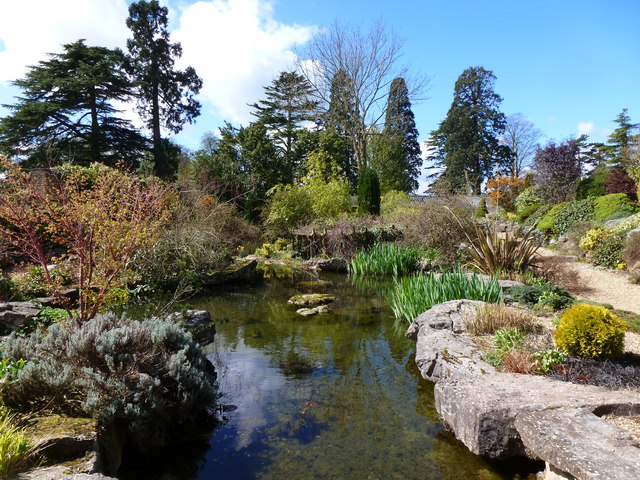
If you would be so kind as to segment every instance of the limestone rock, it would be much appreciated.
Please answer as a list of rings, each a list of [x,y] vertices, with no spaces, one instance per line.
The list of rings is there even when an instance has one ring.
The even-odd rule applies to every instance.
[[[88,418],[75,418],[54,415],[50,416],[30,418],[27,431],[33,438],[34,445],[53,463],[59,463],[83,457],[89,452],[97,450],[97,443],[98,427],[97,420]]]
[[[335,258],[325,259],[317,258],[309,261],[308,264],[311,268],[316,269],[323,271],[342,273],[348,272],[348,263],[345,259],[341,258]]]
[[[545,459],[554,471],[567,472],[570,476],[583,480],[610,480],[640,478],[640,449],[628,433],[592,413],[589,409],[573,409],[562,408],[536,412],[521,412],[516,417],[515,426],[527,450],[536,456]]]
[[[310,307],[329,304],[335,301],[337,297],[327,294],[303,294],[301,295],[296,295],[290,298],[288,302],[289,304],[301,306]]]
[[[449,381],[438,383],[434,388],[436,408],[444,420],[445,425],[475,454],[496,458],[507,458],[526,455],[527,451],[515,426],[516,415],[528,412],[538,412],[559,408],[585,408],[592,411],[601,406],[636,405],[640,408],[640,399],[631,397],[627,391],[613,391],[600,387],[575,384],[553,380],[545,377],[504,373],[491,375],[471,376],[460,376]]]
[[[35,317],[40,313],[40,309],[36,303],[30,302],[2,302],[0,305],[0,327],[13,331],[17,329],[25,322]]]
[[[74,473],[69,467],[63,466],[52,466],[54,467],[39,468],[10,476],[8,480],[118,480],[98,473],[89,474],[83,473]]]
[[[252,260],[234,264],[224,270],[210,274],[203,281],[204,284],[209,287],[219,286],[239,282],[243,282],[251,278],[255,274],[258,263],[255,259]]]
[[[496,372],[495,368],[487,363],[482,358],[482,352],[473,342],[472,338],[468,336],[455,334],[447,330],[436,330],[426,327],[422,327],[419,332],[416,347],[415,361],[423,378],[432,381],[439,381],[471,375],[484,375]]]
[[[188,310],[184,312],[176,312],[171,314],[166,317],[167,320],[178,323],[186,329],[190,331],[195,339],[201,343],[212,343],[215,336],[216,330],[215,325],[209,312],[205,310]]]
[[[465,319],[475,315],[477,309],[484,306],[486,302],[462,299],[448,301],[434,306],[414,319],[406,334],[407,338],[417,340],[419,331],[424,326],[428,328],[439,330],[444,329],[457,333],[461,333],[465,331]]]

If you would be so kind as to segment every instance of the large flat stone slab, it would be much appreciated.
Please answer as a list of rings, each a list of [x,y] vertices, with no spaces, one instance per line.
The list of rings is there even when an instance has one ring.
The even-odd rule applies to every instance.
[[[628,433],[594,414],[588,409],[573,409],[562,408],[549,410],[532,412],[520,412],[516,417],[515,426],[527,450],[537,457],[544,459],[557,470],[564,472],[580,480],[605,480],[640,479],[640,448]]]
[[[466,320],[474,316],[477,310],[485,305],[485,302],[462,299],[458,299],[445,302],[435,305],[430,309],[415,318],[406,333],[407,338],[413,339],[417,341],[420,329],[424,327],[439,330],[448,330],[458,334],[466,331]]]
[[[521,413],[542,411],[559,408],[582,408],[593,411],[602,406],[618,407],[623,405],[640,407],[640,398],[635,397],[627,391],[611,391],[601,387],[578,385],[549,379],[545,377],[505,373],[477,376],[460,376],[446,382],[438,383],[434,388],[436,408],[442,417],[445,424],[473,453],[493,458],[508,458],[518,456],[526,456],[528,452],[515,426],[516,416]]]

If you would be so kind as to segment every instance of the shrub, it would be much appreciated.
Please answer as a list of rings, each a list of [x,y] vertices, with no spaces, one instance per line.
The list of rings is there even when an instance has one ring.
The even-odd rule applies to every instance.
[[[526,218],[523,223],[526,226],[534,226],[538,227],[540,220],[553,208],[553,204],[544,204],[539,206],[536,210],[527,217]]]
[[[503,176],[497,176],[488,180],[486,187],[492,206],[502,208],[508,212],[512,212],[516,210],[516,200],[520,194],[525,188],[525,181],[522,179],[517,177]]]
[[[530,217],[540,208],[541,204],[533,204],[535,205],[530,205],[522,208],[518,210],[516,217],[517,223],[523,223]]]
[[[611,173],[605,182],[606,194],[622,193],[626,194],[629,199],[634,202],[638,201],[636,182],[632,179],[624,169],[620,168],[616,168],[611,171]]]
[[[32,409],[45,408],[69,414],[89,415],[100,419],[103,424],[117,423],[126,426],[131,445],[142,450],[166,445],[173,434],[188,433],[207,417],[216,397],[215,381],[216,377],[213,368],[191,336],[174,323],[152,318],[142,322],[118,318],[113,315],[100,315],[78,326],[70,322],[53,324],[45,331],[37,331],[27,337],[11,335],[5,344],[4,354],[10,357],[27,359],[27,364],[19,373],[16,382],[5,387],[5,396],[9,404]]]
[[[141,250],[135,258],[134,268],[144,283],[157,290],[173,290],[179,288],[196,291],[201,288],[210,274],[225,268],[231,262],[231,252],[241,245],[251,247],[259,243],[261,236],[259,229],[235,214],[232,205],[220,201],[200,191],[195,190],[183,195],[172,213],[171,219],[161,233],[158,239],[151,247]]]
[[[594,205],[595,209],[594,216],[595,221],[600,222],[607,220],[629,216],[635,213],[639,209],[629,199],[625,193],[617,193],[603,196],[595,199]]]
[[[466,235],[473,235],[475,224],[472,219],[474,210],[470,203],[464,199],[453,197],[429,199],[426,204],[418,206],[399,212],[395,215],[390,216],[388,220],[398,226],[403,233],[403,237],[399,242],[405,246],[416,246],[425,249],[438,249],[443,267],[450,267],[461,261],[460,250],[463,243],[468,241]]]
[[[403,318],[410,322],[420,314],[437,304],[456,299],[481,300],[487,302],[502,302],[502,290],[496,278],[492,278],[486,281],[474,275],[469,277],[462,271],[444,272],[439,277],[432,273],[426,274],[419,274],[394,280],[394,286],[389,297],[390,304],[396,318]]]
[[[540,187],[532,186],[524,189],[518,196],[516,200],[516,209],[519,213],[522,209],[536,205],[540,205],[544,203],[542,196],[540,195],[541,189]]]
[[[266,258],[292,258],[294,253],[292,246],[290,242],[283,238],[277,238],[275,242],[271,243],[265,243],[260,247],[256,248],[255,255]]]
[[[484,197],[479,200],[479,202],[475,212],[475,218],[479,218],[477,219],[484,218],[488,213],[488,212],[486,204],[486,200]]]
[[[598,244],[602,242],[611,235],[611,231],[607,229],[599,227],[589,229],[581,239],[579,243],[579,247],[583,250],[588,251],[592,251]]]
[[[292,230],[301,224],[307,222],[313,218],[313,205],[309,192],[298,185],[279,185],[269,192],[269,197],[265,211],[265,222],[277,232],[282,233]]]
[[[353,258],[358,251],[367,249],[378,243],[386,243],[393,242],[402,237],[402,232],[392,225],[388,225],[382,222],[379,218],[363,216],[355,216],[338,220],[334,225],[326,229],[326,234],[323,242],[323,246],[327,255],[348,258]]]
[[[623,350],[626,324],[604,307],[580,304],[573,306],[562,315],[554,335],[555,342],[558,347],[570,355],[576,355],[599,359],[614,358],[620,356]]]
[[[596,244],[591,252],[590,257],[591,262],[595,265],[603,266],[609,268],[618,268],[619,265],[623,263],[623,259],[625,243],[624,236],[619,234],[608,233],[603,240]]]
[[[406,274],[414,270],[419,256],[419,249],[412,247],[401,247],[391,244],[377,244],[367,250],[359,252],[352,261],[349,268],[351,273],[356,275],[375,276],[397,276]]]
[[[406,192],[394,190],[390,190],[385,193],[381,200],[381,213],[384,215],[388,215],[400,210],[401,211],[411,207],[411,199]]]
[[[534,255],[542,242],[533,234],[533,227],[523,233],[516,231],[509,231],[501,235],[493,224],[484,229],[476,225],[476,234],[472,237],[468,237],[469,243],[465,250],[471,258],[469,265],[477,269],[482,273],[490,275],[497,275],[502,273],[523,272],[533,267]]]
[[[324,181],[316,179],[312,180],[301,188],[308,190],[311,202],[313,216],[318,219],[335,218],[342,214],[350,212],[352,204],[349,185],[347,181],[343,179],[336,178],[328,181]]]
[[[28,468],[34,462],[36,455],[35,450],[30,446],[28,437],[22,430],[15,425],[14,418],[9,412],[7,408],[0,406],[0,478],[6,478],[7,475],[19,472]]]
[[[468,331],[475,335],[492,334],[499,330],[506,329],[516,329],[527,332],[534,330],[536,323],[534,317],[527,312],[518,309],[506,307],[502,304],[487,304],[477,310],[473,318],[467,320],[466,325]]]
[[[598,167],[592,171],[578,183],[576,194],[576,198],[581,201],[582,199],[599,197],[607,194],[605,185],[611,172],[610,168],[602,167]]]
[[[514,300],[529,307],[533,307],[539,304],[548,304],[556,309],[573,303],[574,297],[561,286],[546,284],[532,284],[534,285],[517,286],[508,288],[507,293],[511,295]]]
[[[553,227],[553,233],[562,236],[566,234],[570,229],[574,225],[579,222],[589,221],[593,217],[594,209],[594,200],[590,198],[586,199],[567,203],[555,216]]]
[[[359,172],[357,189],[358,207],[359,214],[380,215],[380,183],[377,172],[370,168],[366,168]]]
[[[557,216],[567,204],[569,202],[563,202],[553,206],[540,220],[537,225],[537,228],[547,236],[551,236],[555,234],[555,225]]]

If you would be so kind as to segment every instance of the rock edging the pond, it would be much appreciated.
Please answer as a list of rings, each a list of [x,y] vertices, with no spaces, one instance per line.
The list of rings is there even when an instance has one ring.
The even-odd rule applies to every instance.
[[[612,391],[602,387],[573,384],[538,376],[498,372],[483,360],[481,350],[475,346],[471,337],[465,334],[465,319],[484,303],[465,300],[455,300],[438,305],[416,318],[407,332],[407,336],[416,340],[416,362],[423,378],[437,382],[434,390],[436,406],[446,427],[474,453],[492,458],[505,458],[524,456],[547,461],[548,478],[586,480],[628,478],[640,478],[640,449],[627,433],[598,416],[605,413],[618,412],[628,415],[630,411],[640,412],[640,399],[633,400],[627,391]]]

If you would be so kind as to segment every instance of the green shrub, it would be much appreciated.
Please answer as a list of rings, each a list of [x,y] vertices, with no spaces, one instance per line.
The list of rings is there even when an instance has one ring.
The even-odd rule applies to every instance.
[[[414,270],[420,253],[418,249],[413,247],[401,247],[391,244],[376,244],[372,248],[357,253],[350,265],[350,272],[355,275],[376,276],[397,276],[406,274]]]
[[[593,218],[594,208],[594,200],[590,198],[585,199],[568,203],[556,214],[553,225],[553,233],[562,236],[566,234],[576,223],[581,222],[588,221]]]
[[[518,223],[523,223],[537,211],[541,206],[541,204],[534,204],[523,207],[517,211],[516,219]]]
[[[570,355],[576,355],[599,359],[614,358],[620,356],[623,352],[626,324],[604,307],[580,304],[573,306],[562,315],[554,335],[555,342],[558,347]]]
[[[381,200],[381,213],[384,215],[388,215],[398,211],[405,210],[411,206],[411,199],[408,193],[402,191],[390,190],[385,193]]]
[[[268,258],[292,258],[294,253],[292,246],[290,242],[283,238],[277,238],[275,242],[271,243],[265,243],[260,247],[256,248],[254,254],[261,257]]]
[[[357,189],[358,207],[359,214],[380,215],[380,184],[378,174],[372,168],[366,168],[359,172]]]
[[[544,203],[543,199],[540,193],[542,189],[539,187],[534,186],[532,187],[528,187],[517,197],[516,202],[516,209],[518,213],[523,209],[531,206],[540,205]]]
[[[547,236],[552,236],[556,233],[555,230],[556,218],[560,212],[564,209],[568,202],[563,202],[553,206],[540,220],[537,225],[537,228]]]
[[[632,215],[638,211],[638,207],[630,201],[626,194],[622,193],[617,193],[596,198],[594,202],[595,211],[594,219],[598,222],[603,222],[607,220],[618,218],[623,218]]]
[[[318,219],[335,218],[342,214],[350,212],[352,204],[350,193],[350,187],[347,181],[343,179],[335,179],[324,181],[315,179],[300,188],[308,190],[311,201],[313,216]]]
[[[556,309],[573,303],[574,298],[564,287],[547,284],[532,284],[534,285],[517,286],[508,288],[507,293],[511,295],[514,300],[529,307],[533,307],[537,305],[547,305]]]
[[[579,200],[590,198],[600,197],[606,194],[606,182],[610,174],[611,170],[605,167],[598,167],[588,174],[589,175],[580,180],[577,186],[576,197]]]
[[[452,272],[446,272],[436,276],[432,273],[426,274],[419,274],[394,280],[394,286],[388,298],[396,318],[403,318],[409,322],[434,305],[456,299],[466,299],[497,303],[503,300],[502,291],[497,278],[493,277],[486,281],[475,275],[469,276],[460,270]]]
[[[19,300],[22,298],[18,285],[12,279],[8,277],[4,277],[0,275],[0,301],[4,301]]]
[[[553,208],[553,204],[542,204],[531,214],[522,222],[525,226],[529,226],[538,225],[541,219]]]
[[[271,190],[266,209],[266,223],[271,226],[274,230],[280,233],[292,230],[301,224],[307,222],[313,218],[313,206],[309,191],[304,189],[298,185],[281,185]]]
[[[192,434],[194,428],[210,417],[209,409],[213,406],[216,397],[215,374],[213,368],[191,336],[176,324],[158,319],[150,319],[142,322],[118,318],[114,315],[101,315],[78,326],[71,322],[52,324],[46,331],[38,330],[26,338],[13,334],[6,341],[3,354],[8,357],[25,359],[28,364],[18,373],[17,381],[4,387],[7,404],[35,410],[43,407],[63,413],[94,416],[104,424],[117,423],[126,426],[130,445],[141,450],[164,446],[173,435]]]
[[[486,203],[485,197],[481,198],[476,209],[475,214],[475,218],[484,218],[488,213],[488,211]]]
[[[603,266],[609,268],[616,268],[623,263],[623,259],[625,244],[625,240],[623,235],[612,233],[606,236],[605,241],[601,241],[597,243],[591,252],[590,257],[591,262],[595,265]]]

